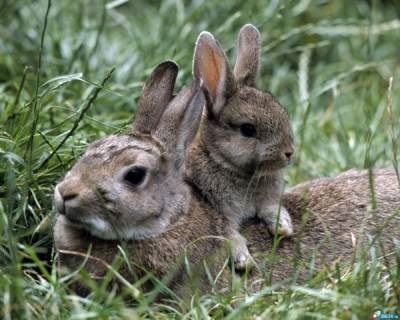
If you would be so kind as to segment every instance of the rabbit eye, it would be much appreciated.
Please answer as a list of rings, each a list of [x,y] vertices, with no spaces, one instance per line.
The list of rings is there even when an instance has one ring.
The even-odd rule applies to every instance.
[[[142,183],[143,182],[146,175],[146,170],[144,167],[140,167],[139,166],[131,168],[126,174],[125,173],[124,180],[133,185],[136,186]]]
[[[242,124],[240,127],[240,131],[243,136],[246,137],[255,137],[256,135],[256,131],[255,127],[251,124],[245,123],[247,124]]]

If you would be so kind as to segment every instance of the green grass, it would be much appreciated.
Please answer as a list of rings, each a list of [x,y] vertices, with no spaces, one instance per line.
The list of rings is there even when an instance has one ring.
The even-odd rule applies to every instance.
[[[189,305],[177,300],[169,307],[151,302],[150,296],[139,292],[138,303],[129,306],[122,297],[99,288],[88,298],[75,297],[67,288],[70,278],[59,276],[54,265],[48,265],[49,258],[54,256],[51,247],[52,190],[55,184],[82,153],[88,143],[102,136],[127,130],[132,120],[143,81],[157,64],[166,59],[175,59],[181,67],[177,88],[190,81],[192,53],[197,36],[203,29],[212,32],[220,41],[233,62],[237,33],[243,23],[252,22],[262,31],[263,53],[259,87],[273,92],[289,112],[297,139],[297,159],[295,165],[286,171],[289,186],[314,177],[335,174],[349,168],[365,168],[397,165],[400,104],[400,4],[397,0],[375,1],[338,1],[316,0],[288,1],[178,1],[79,1],[53,0],[49,8],[48,1],[6,1],[0,3],[0,318],[34,318],[63,319],[136,318],[243,318],[258,315],[262,318],[369,319],[374,310],[399,311],[399,305],[400,261],[389,279],[381,260],[357,260],[352,270],[342,277],[322,272],[302,287],[281,288],[267,287],[257,294],[247,294],[240,286],[227,296],[207,295]]]

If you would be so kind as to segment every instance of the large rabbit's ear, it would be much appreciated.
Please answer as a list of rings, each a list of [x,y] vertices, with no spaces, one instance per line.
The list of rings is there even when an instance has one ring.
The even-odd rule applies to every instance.
[[[133,123],[133,133],[150,134],[156,127],[160,118],[169,102],[171,101],[175,82],[178,71],[178,67],[176,63],[172,61],[165,61],[156,67],[146,82],[143,89],[139,102],[138,110]]]
[[[216,115],[218,115],[227,100],[236,90],[236,84],[226,56],[216,39],[208,32],[202,32],[199,36],[196,44],[193,63],[193,74],[196,82],[201,82],[202,87],[208,101],[211,105],[211,111]]]
[[[167,146],[168,150],[174,154],[177,164],[181,164],[185,156],[185,153],[196,134],[198,129],[203,108],[205,102],[203,94],[199,87],[198,83],[196,82],[182,89],[178,95],[173,99],[162,116],[159,125],[154,134],[163,144]]]
[[[237,82],[241,85],[245,85],[255,87],[256,83],[256,80],[260,64],[261,54],[261,40],[260,34],[257,28],[251,24],[247,24],[242,27],[239,33],[238,43],[237,48],[237,56],[236,63],[234,69],[234,75]]]

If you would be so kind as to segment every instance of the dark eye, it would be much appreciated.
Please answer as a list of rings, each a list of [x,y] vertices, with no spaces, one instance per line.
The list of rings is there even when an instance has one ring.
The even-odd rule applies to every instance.
[[[242,124],[240,127],[240,131],[243,136],[248,137],[255,137],[256,135],[256,131],[255,127],[251,124]]]
[[[125,174],[124,179],[126,181],[135,186],[136,186],[142,183],[143,182],[146,175],[146,169],[143,167],[138,166],[132,168]]]

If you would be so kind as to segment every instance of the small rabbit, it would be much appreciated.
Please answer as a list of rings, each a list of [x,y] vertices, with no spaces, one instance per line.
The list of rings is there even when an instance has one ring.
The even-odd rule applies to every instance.
[[[186,251],[190,260],[196,265],[202,265],[196,258],[203,259],[211,255],[213,251],[222,241],[209,235],[224,236],[224,217],[218,216],[210,206],[192,193],[191,188],[183,182],[179,170],[179,165],[184,157],[185,147],[193,137],[201,113],[196,106],[192,112],[184,112],[192,107],[191,101],[196,104],[202,103],[196,100],[202,98],[194,84],[184,89],[172,100],[172,94],[178,69],[175,63],[169,61],[159,65],[153,72],[145,84],[131,134],[117,136],[112,135],[92,143],[82,157],[56,187],[54,193],[55,207],[58,214],[53,231],[56,250],[60,253],[59,257],[60,265],[77,269],[90,251],[89,260],[85,267],[95,278],[104,276],[107,270],[107,264],[111,264],[119,251],[118,245],[123,243],[130,261],[137,265],[140,273],[142,267],[160,277],[175,273],[172,283],[182,283],[185,272],[176,266]],[[124,265],[120,271],[130,282],[135,278],[128,266]],[[86,292],[84,286],[75,289],[82,294]],[[188,130],[193,122],[194,131]]]
[[[246,244],[246,239],[238,232],[241,222],[248,218],[256,216],[264,220],[270,232],[289,237],[293,232],[291,219],[287,210],[280,203],[280,198],[283,191],[282,169],[290,163],[294,151],[293,134],[287,113],[274,96],[256,89],[255,84],[260,62],[261,45],[259,32],[253,25],[247,24],[239,32],[237,60],[232,73],[224,52],[215,38],[209,32],[202,32],[197,40],[193,63],[194,80],[200,83],[206,102],[198,133],[189,150],[185,162],[185,178],[196,186],[217,211],[226,216],[229,222],[230,236],[232,243],[232,252],[236,269],[245,269],[252,260]]]

